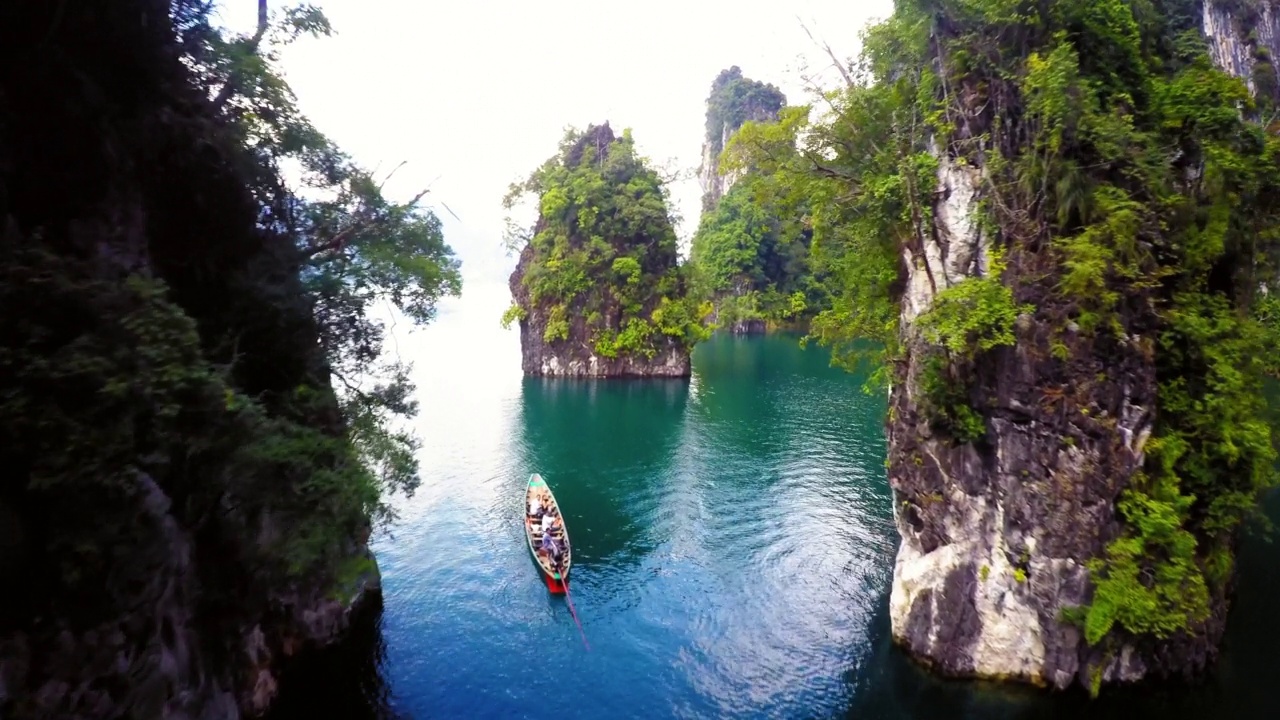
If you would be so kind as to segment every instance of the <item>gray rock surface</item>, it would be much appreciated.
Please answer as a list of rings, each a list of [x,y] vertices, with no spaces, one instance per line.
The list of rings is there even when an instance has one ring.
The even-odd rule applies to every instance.
[[[1153,430],[1156,386],[1150,338],[1135,334],[1107,346],[1090,346],[1070,327],[1065,339],[1073,358],[1065,369],[1050,361],[1048,331],[1024,315],[1015,325],[1016,346],[999,350],[975,369],[969,401],[984,414],[986,437],[977,443],[959,444],[936,433],[922,410],[920,377],[922,347],[910,327],[941,290],[989,271],[989,243],[977,221],[982,168],[957,165],[935,147],[939,162],[935,233],[918,253],[905,252],[906,278],[901,310],[907,354],[903,378],[890,392],[889,479],[894,495],[894,516],[902,539],[895,564],[890,601],[892,637],[914,657],[946,675],[1016,680],[1062,688],[1077,682],[1087,686],[1096,672],[1104,682],[1131,682],[1152,676],[1195,675],[1215,659],[1228,604],[1224,593],[1214,598],[1211,616],[1201,628],[1160,642],[1122,637],[1106,650],[1088,647],[1078,626],[1063,620],[1063,611],[1089,603],[1092,590],[1086,566],[1119,533],[1116,499],[1144,461],[1144,447]],[[1277,14],[1272,0],[1255,3],[1247,22],[1224,1],[1205,0],[1202,24],[1216,63],[1247,80],[1257,60],[1254,43],[1276,52]],[[1127,326],[1142,328],[1149,318],[1128,317]]]
[[[570,331],[567,339],[548,342],[544,339],[549,311],[544,307],[534,307],[519,323],[523,373],[527,376],[585,378],[637,378],[656,377],[683,378],[691,375],[690,350],[679,341],[665,336],[657,340],[659,350],[651,357],[633,354],[624,354],[611,358],[598,354],[588,339],[591,333],[581,312],[577,312],[569,317]],[[523,305],[528,305],[528,291],[521,282],[533,257],[532,247],[525,247],[516,269],[510,277],[509,286],[513,296]]]

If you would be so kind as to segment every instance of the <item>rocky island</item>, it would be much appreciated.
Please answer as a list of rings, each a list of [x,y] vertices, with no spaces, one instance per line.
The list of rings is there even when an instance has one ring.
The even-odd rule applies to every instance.
[[[731,189],[739,174],[735,172],[723,173],[720,166],[720,157],[733,134],[747,122],[773,122],[786,104],[786,97],[776,86],[744,77],[740,67],[735,65],[720,73],[713,81],[707,102],[705,135],[702,148],[702,160],[697,173],[702,192],[702,213],[710,212]]]
[[[638,154],[629,131],[617,137],[607,123],[580,132],[572,131],[563,140],[560,151],[507,197],[508,209],[527,193],[538,199],[537,225],[515,240],[524,245],[509,283],[514,302],[504,317],[504,324],[519,322],[523,371],[527,375],[559,377],[689,377],[690,350],[706,333],[703,320],[710,310],[692,299],[684,269],[678,264],[677,243],[660,177]]]
[[[929,174],[918,176],[922,211],[929,217],[899,245],[906,271],[901,309],[901,348],[891,400],[889,471],[901,537],[890,604],[894,638],[914,655],[947,674],[1013,678],[1061,687],[1077,682],[1097,692],[1101,684],[1198,674],[1216,657],[1229,602],[1235,535],[1273,475],[1274,452],[1260,397],[1264,330],[1250,317],[1271,252],[1253,234],[1277,223],[1277,139],[1252,120],[1275,106],[1275,85],[1252,96],[1232,71],[1253,79],[1274,50],[1257,38],[1276,38],[1269,3],[1156,2],[1153,17],[1139,17],[1134,5],[1097,1],[1040,16],[1039,31],[1008,45],[1003,22],[955,10],[938,19],[919,63],[938,72],[934,103],[952,120],[925,132]],[[999,80],[961,60],[965,48],[992,47],[1018,81]],[[1247,74],[1224,58],[1257,58]],[[912,10],[901,11],[899,28],[912,24]],[[1018,177],[1042,184],[1017,188]]]
[[[717,75],[707,100],[706,127],[699,178],[703,189],[703,213],[691,244],[690,263],[696,294],[713,304],[713,325],[737,335],[759,334],[781,327],[802,327],[827,304],[822,272],[814,266],[811,256],[812,231],[807,224],[807,198],[778,192],[763,170],[767,163],[746,159],[735,149],[743,144],[738,134],[745,133],[754,149],[760,148],[761,134],[787,137],[774,137],[770,150],[793,157],[795,136],[789,133],[804,112],[785,107],[785,96],[774,86],[744,77],[735,65]]]
[[[1232,587],[1236,538],[1263,490],[1275,484],[1273,432],[1264,415],[1260,380],[1276,370],[1275,227],[1280,221],[1280,143],[1273,125],[1280,90],[1273,65],[1278,27],[1274,2],[1222,0],[928,3],[908,0],[868,33],[863,57],[823,120],[809,122],[787,108],[778,124],[747,125],[729,142],[756,170],[763,198],[806,197],[814,256],[826,270],[832,305],[814,318],[811,335],[834,349],[836,362],[879,368],[871,384],[889,392],[888,469],[900,542],[889,601],[893,638],[915,658],[944,674],[1086,688],[1203,672],[1218,654]]]

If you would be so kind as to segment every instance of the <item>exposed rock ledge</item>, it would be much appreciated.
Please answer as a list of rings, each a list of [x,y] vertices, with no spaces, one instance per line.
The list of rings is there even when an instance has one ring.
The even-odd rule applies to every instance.
[[[763,334],[767,332],[768,328],[766,322],[760,319],[754,319],[750,320],[739,320],[730,324],[728,328],[731,334],[738,335],[748,335]]]
[[[337,596],[312,596],[309,603],[297,605],[297,620],[280,631],[274,643],[270,641],[261,624],[253,626],[243,639],[244,651],[250,680],[247,690],[240,698],[240,705],[249,717],[260,716],[266,712],[277,695],[282,668],[298,652],[327,646],[340,641],[351,624],[352,617],[381,595],[381,576],[374,556],[367,550],[364,555],[371,566]]]

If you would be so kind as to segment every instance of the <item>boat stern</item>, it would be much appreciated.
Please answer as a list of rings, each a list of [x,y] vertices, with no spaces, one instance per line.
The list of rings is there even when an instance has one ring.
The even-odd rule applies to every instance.
[[[560,595],[565,594],[567,579],[560,576],[556,577],[543,573],[543,577],[550,593]]]

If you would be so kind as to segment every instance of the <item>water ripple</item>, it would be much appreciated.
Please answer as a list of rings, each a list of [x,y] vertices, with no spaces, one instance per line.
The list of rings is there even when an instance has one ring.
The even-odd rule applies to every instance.
[[[397,710],[414,717],[534,717],[541,701],[554,697],[557,717],[806,717],[831,715],[848,706],[852,687],[846,678],[884,595],[893,545],[877,402],[858,391],[857,380],[827,368],[822,354],[772,339],[744,344],[716,340],[698,350],[693,383],[587,383],[496,382],[470,400],[466,414],[436,413],[422,422],[424,487],[398,505],[403,524],[375,544],[384,569],[387,669]],[[518,521],[525,478],[534,470],[546,476],[564,509],[574,547],[573,602],[592,647],[587,653],[562,599],[549,596],[537,577]],[[423,378],[423,406],[441,408],[462,402],[455,380]]]
[[[440,325],[437,344],[402,342],[401,351],[419,363],[415,379],[420,389],[423,485],[414,497],[397,502],[402,524],[374,543],[384,574],[384,604],[380,661],[395,713],[412,718],[856,718],[957,717],[1010,720],[1034,717],[1132,718],[1275,717],[1276,695],[1268,692],[1274,647],[1275,549],[1241,544],[1242,589],[1235,602],[1224,655],[1251,648],[1238,662],[1227,662],[1207,689],[1108,704],[991,690],[931,679],[888,646],[887,598],[896,541],[884,468],[883,399],[860,393],[859,380],[830,369],[821,351],[802,352],[788,338],[718,338],[697,348],[692,382],[548,383],[521,381],[515,334],[488,333],[505,302],[464,331]],[[592,649],[587,652],[563,599],[550,596],[538,578],[519,523],[524,482],[534,470],[548,478],[565,511],[574,545],[573,601]],[[325,707],[292,717],[386,718],[372,701],[364,717]]]

